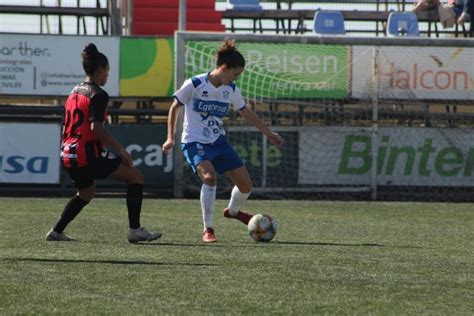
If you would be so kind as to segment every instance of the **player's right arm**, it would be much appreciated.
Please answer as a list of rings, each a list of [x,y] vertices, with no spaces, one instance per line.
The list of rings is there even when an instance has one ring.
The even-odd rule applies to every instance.
[[[176,129],[177,121],[180,112],[181,106],[177,100],[175,99],[172,104],[170,108],[168,116],[167,129],[167,138],[165,142],[162,147],[162,150],[164,154],[168,154],[174,145],[174,141]]]
[[[168,154],[172,148],[173,148],[177,122],[179,115],[181,107],[188,103],[190,101],[193,91],[194,86],[191,79],[187,79],[183,84],[180,89],[173,94],[174,100],[170,108],[168,116],[167,127],[167,138],[165,142],[162,146],[162,150],[164,154]]]

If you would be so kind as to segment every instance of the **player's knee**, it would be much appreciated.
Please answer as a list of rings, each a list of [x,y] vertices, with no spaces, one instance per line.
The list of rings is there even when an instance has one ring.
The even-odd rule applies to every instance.
[[[205,184],[213,186],[217,183],[217,179],[215,174],[211,173],[206,173],[202,175],[202,180]]]
[[[96,186],[85,189],[80,189],[78,193],[78,195],[83,201],[90,202],[93,198],[95,195],[95,187]]]

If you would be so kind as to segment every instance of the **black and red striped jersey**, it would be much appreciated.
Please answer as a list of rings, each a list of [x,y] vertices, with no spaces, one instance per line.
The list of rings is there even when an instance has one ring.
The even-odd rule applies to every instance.
[[[63,134],[61,148],[61,159],[64,166],[69,168],[74,167],[81,167],[88,164],[99,156],[103,150],[103,144],[96,138],[92,132],[91,127],[91,122],[99,122],[104,123],[107,117],[107,106],[109,98],[108,94],[96,84],[92,82],[84,82],[75,86],[65,103],[63,127]]]

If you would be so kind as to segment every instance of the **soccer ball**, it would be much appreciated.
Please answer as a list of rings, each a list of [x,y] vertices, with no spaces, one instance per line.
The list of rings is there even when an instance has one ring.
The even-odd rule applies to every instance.
[[[250,237],[254,240],[258,242],[268,242],[272,240],[276,233],[277,229],[277,222],[268,215],[256,214],[251,219],[248,224],[248,229]]]

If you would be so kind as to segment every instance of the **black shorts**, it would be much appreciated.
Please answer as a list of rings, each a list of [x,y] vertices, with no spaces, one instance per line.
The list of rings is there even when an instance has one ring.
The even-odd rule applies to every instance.
[[[105,179],[118,169],[123,159],[110,153],[105,156],[101,155],[95,160],[87,165],[82,167],[73,168],[69,168],[63,167],[67,172],[71,178],[75,188],[79,189],[83,189],[88,187],[92,185],[96,179]]]

